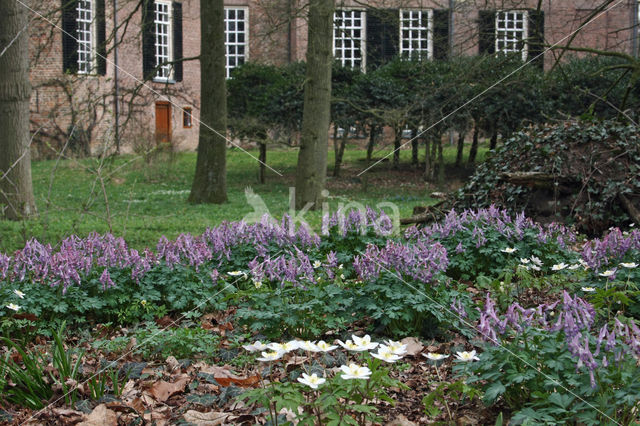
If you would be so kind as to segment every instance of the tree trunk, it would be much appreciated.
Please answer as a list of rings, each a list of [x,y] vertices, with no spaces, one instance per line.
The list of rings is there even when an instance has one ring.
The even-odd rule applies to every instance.
[[[472,145],[471,145],[469,154],[468,159],[468,164],[470,165],[474,165],[476,160],[478,150],[479,138],[479,128],[477,123],[475,123],[474,126]]]
[[[32,186],[30,151],[29,118],[29,107],[31,88],[29,78],[29,54],[28,45],[29,31],[24,28],[28,25],[26,9],[15,0],[0,0],[0,50],[8,48],[0,58],[0,216],[16,221],[36,214],[36,209]],[[18,33],[18,38],[13,41]]]
[[[430,180],[431,174],[432,165],[430,159],[430,154],[431,138],[428,134],[425,138],[425,162],[424,179],[426,182]]]
[[[369,136],[369,142],[367,148],[366,160],[367,164],[370,164],[372,160],[373,151],[375,146],[375,142],[377,130],[377,126],[371,126]]]
[[[459,134],[457,148],[457,152],[455,166],[457,167],[461,167],[462,165],[463,159],[464,141],[466,134],[466,133],[461,131]]]
[[[323,197],[322,193],[325,185],[327,166],[328,144],[328,131],[330,123],[331,80],[333,21],[334,0],[310,0],[308,23],[308,39],[307,62],[301,138],[301,142],[296,173],[296,186],[295,201],[297,209],[301,209],[310,203],[313,210],[321,207]]]
[[[224,10],[223,0],[200,0],[201,39],[201,50],[200,54],[201,72],[201,123],[200,127],[196,169],[189,200],[193,203],[223,203],[227,201],[226,182],[226,138],[227,121],[225,57],[226,53],[225,44]]]
[[[497,130],[494,130],[491,137],[490,144],[490,149],[491,151],[495,150],[497,146],[497,142],[498,132]]]
[[[401,126],[397,127],[399,128],[394,129],[395,131],[394,143],[393,164],[393,168],[395,169],[399,169],[400,155],[400,150],[402,139],[402,131],[403,131]]]
[[[267,144],[264,142],[259,142],[259,158],[260,162],[259,169],[259,184],[265,184],[266,181],[265,176],[266,171],[267,149]]]
[[[334,167],[333,176],[335,177],[339,174],[339,170],[335,169],[340,166],[338,166],[338,154],[339,150],[338,133],[338,125],[334,123],[333,128],[333,133],[332,138],[334,146]]]
[[[347,132],[344,132],[339,142],[340,143],[336,142],[335,163],[333,175],[335,177],[340,177],[341,166],[348,137]]]
[[[445,176],[445,166],[443,154],[443,147],[442,138],[439,138],[437,142],[438,145],[437,149],[438,153],[438,185],[441,190],[444,186]]]
[[[441,144],[441,135],[439,134],[433,136],[431,147],[430,159],[431,167],[431,175],[429,179],[434,182],[436,176],[437,166],[436,158],[438,146]]]
[[[415,132],[416,131],[412,132],[412,136],[413,140],[411,141],[412,147],[412,165],[417,168],[419,163],[419,141],[415,136]]]

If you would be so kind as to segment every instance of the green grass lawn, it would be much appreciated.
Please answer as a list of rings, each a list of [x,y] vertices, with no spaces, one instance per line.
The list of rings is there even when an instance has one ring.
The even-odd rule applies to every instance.
[[[196,160],[196,153],[161,154],[149,165],[138,157],[124,156],[111,159],[101,167],[98,159],[50,161],[33,162],[33,181],[39,217],[29,221],[14,223],[0,220],[0,252],[11,252],[22,247],[28,239],[34,238],[53,244],[72,234],[84,236],[91,232],[111,232],[126,239],[132,247],[140,249],[146,246],[153,246],[162,235],[172,238],[183,232],[200,233],[207,227],[226,221],[240,220],[253,210],[245,200],[244,189],[249,186],[262,197],[274,217],[279,218],[289,210],[289,187],[294,186],[297,149],[275,149],[268,151],[267,164],[284,176],[268,171],[266,185],[257,184],[258,162],[237,149],[229,149],[227,158],[229,203],[221,205],[190,205],[187,201]],[[383,201],[390,201],[398,205],[402,217],[410,215],[414,205],[426,205],[433,201],[428,195],[437,188],[423,183],[420,170],[410,166],[411,150],[401,150],[401,170],[391,170],[390,161],[385,161],[368,172],[368,191],[363,193],[363,179],[357,176],[365,167],[365,152],[354,145],[346,150],[342,176],[328,179],[330,212],[335,212],[339,203],[357,202],[373,206]],[[315,230],[319,230],[322,212],[314,211],[304,217]],[[455,156],[455,148],[446,146],[445,161],[451,166]],[[333,148],[329,153],[329,176],[333,169]],[[391,151],[387,149],[375,152],[378,160]],[[483,147],[479,154],[479,160],[483,159],[486,151]],[[103,190],[99,176],[105,181]],[[258,151],[250,151],[256,157]]]

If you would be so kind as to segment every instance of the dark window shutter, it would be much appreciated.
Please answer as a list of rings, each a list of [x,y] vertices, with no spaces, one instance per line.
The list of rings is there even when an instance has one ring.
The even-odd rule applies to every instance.
[[[62,42],[63,64],[63,72],[77,73],[78,69],[78,44],[76,39],[77,35],[77,0],[62,0]]]
[[[178,61],[173,66],[175,81],[179,82],[183,80],[183,62],[181,61],[183,57],[183,40],[182,9],[182,4],[180,3],[174,2],[172,6],[173,8],[172,14],[173,18],[173,61]]]
[[[142,15],[142,49],[143,75],[144,79],[152,79],[155,74],[156,63],[155,52],[155,29],[154,22],[155,8],[153,0],[144,0]]]
[[[399,51],[398,47],[399,39],[399,9],[370,9],[366,11],[366,63],[367,69],[374,69],[385,63],[389,62],[398,55]]]
[[[97,0],[96,5],[96,27],[97,31],[96,38],[96,52],[97,74],[102,75],[106,75],[106,57],[107,53],[106,44],[106,31],[105,8],[105,0]]]
[[[544,11],[538,10],[529,10],[528,35],[528,60],[535,59],[532,63],[542,69],[544,65],[544,55],[540,55],[544,52]],[[539,54],[540,56],[536,59]]]
[[[440,60],[448,59],[449,54],[449,9],[441,10],[443,9],[433,10],[433,59]]]
[[[484,54],[491,54],[495,53],[495,27],[496,11],[479,10],[479,53]]]

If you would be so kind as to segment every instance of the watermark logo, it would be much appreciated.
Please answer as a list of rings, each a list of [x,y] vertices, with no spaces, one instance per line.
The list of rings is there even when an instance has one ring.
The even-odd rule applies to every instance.
[[[325,235],[329,234],[331,228],[337,227],[339,233],[343,235],[348,231],[357,229],[361,234],[365,234],[371,230],[377,235],[384,236],[398,235],[400,228],[400,212],[398,206],[391,202],[381,202],[373,206],[367,206],[357,201],[338,202],[335,210],[331,210],[329,191],[325,190],[321,193],[324,200],[321,206],[322,222],[321,233]],[[245,198],[248,205],[254,210],[242,217],[242,221],[249,224],[262,223],[278,224],[280,222],[275,219],[265,201],[259,194],[255,193],[251,187],[246,187],[245,192]],[[287,223],[289,235],[295,235],[297,227],[306,227],[309,231],[315,232],[305,217],[312,211],[313,203],[307,203],[302,210],[295,210],[295,187],[289,187],[289,194],[288,219]]]

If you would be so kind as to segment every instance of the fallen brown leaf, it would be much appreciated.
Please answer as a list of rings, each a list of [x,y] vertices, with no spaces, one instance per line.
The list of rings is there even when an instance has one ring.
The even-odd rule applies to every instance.
[[[118,417],[114,411],[108,409],[105,404],[100,404],[89,414],[84,416],[84,421],[78,423],[78,426],[117,426],[118,421]]]
[[[143,413],[145,411],[145,407],[140,396],[129,403],[129,406],[135,410],[139,413]]]
[[[150,389],[150,392],[157,401],[163,402],[170,398],[171,396],[183,391],[188,383],[190,379],[188,375],[184,375],[179,377],[176,381],[172,383],[161,380],[154,383]]]
[[[407,351],[406,355],[411,356],[416,356],[422,351],[424,347],[422,343],[418,339],[414,337],[409,337],[402,339],[400,343],[406,345],[406,351]]]
[[[163,316],[163,317],[156,319],[156,324],[160,326],[161,327],[168,327],[175,324],[174,320],[170,317],[167,315]]]
[[[385,424],[385,426],[417,426],[417,424],[413,422],[408,420],[404,415],[399,415],[396,419]]]
[[[211,426],[222,425],[228,420],[234,420],[230,417],[235,417],[228,413],[218,412],[213,412],[215,411],[204,413],[193,410],[189,410],[184,414],[184,418],[187,422],[192,423],[198,426]]]
[[[84,413],[75,410],[60,408],[54,408],[50,411],[57,417],[57,419],[60,423],[65,425],[70,424],[75,424],[83,420],[84,416]]]
[[[170,373],[171,372],[178,370],[180,368],[180,364],[174,356],[170,356],[166,358],[167,369]]]
[[[232,384],[242,387],[252,387],[259,383],[260,379],[258,375],[247,377],[242,377],[234,374],[226,367],[212,366],[202,363],[196,364],[202,373],[210,374],[213,376],[217,383],[224,387],[230,386]]]

